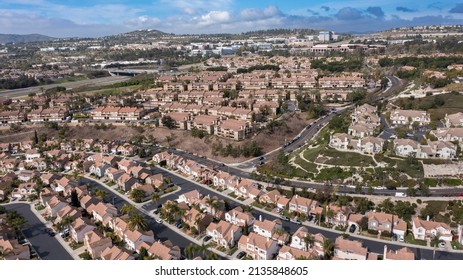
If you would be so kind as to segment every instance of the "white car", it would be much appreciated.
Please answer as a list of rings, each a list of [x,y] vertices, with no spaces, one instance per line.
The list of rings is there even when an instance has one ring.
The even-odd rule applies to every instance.
[[[160,218],[156,218],[155,221],[157,223],[162,224],[163,222],[164,221]]]

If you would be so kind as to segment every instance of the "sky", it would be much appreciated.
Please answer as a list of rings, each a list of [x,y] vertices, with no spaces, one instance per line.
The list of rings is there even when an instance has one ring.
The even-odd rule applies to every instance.
[[[306,28],[330,30],[337,32],[370,32],[405,26],[444,24],[463,24],[463,0],[451,1],[417,0],[389,0],[385,1],[349,0],[334,0],[330,1],[312,0],[160,0],[41,0],[0,0],[0,33],[13,34],[27,34],[36,33],[56,37],[94,37],[117,34],[140,29],[155,29],[165,32],[180,34],[237,33],[248,31],[275,28]]]

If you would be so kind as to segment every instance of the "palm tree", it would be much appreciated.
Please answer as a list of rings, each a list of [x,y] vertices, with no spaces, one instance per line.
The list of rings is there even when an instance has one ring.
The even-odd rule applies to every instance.
[[[185,247],[184,252],[188,258],[188,259],[192,259],[194,255],[197,251],[197,245],[193,244],[194,243],[190,243]]]
[[[130,193],[130,198],[133,200],[138,203],[140,202],[145,198],[146,194],[143,190],[137,189],[133,189]]]
[[[159,193],[155,192],[153,192],[151,196],[152,203],[153,202],[155,203],[159,201],[160,197]]]
[[[11,249],[2,247],[0,245],[0,260],[5,260],[7,256],[8,255],[12,252]]]
[[[304,238],[305,245],[306,249],[307,252],[308,250],[308,249],[312,247],[314,243],[314,239],[312,235],[308,233]]]
[[[130,230],[140,230],[144,231],[148,229],[148,225],[145,219],[139,214],[134,214],[130,216],[128,220],[128,226]]]
[[[101,198],[101,199],[107,195],[108,193],[104,190],[98,189],[97,191],[96,189],[95,195]]]
[[[438,243],[439,245],[440,238],[440,234],[435,234],[437,235],[432,236],[430,244],[433,248],[433,261],[435,258],[435,254]]]
[[[324,244],[323,242],[324,254],[324,258],[327,259],[331,259],[333,255],[334,251],[334,247],[335,247],[333,242],[329,239],[325,239]]]
[[[207,260],[218,260],[218,257],[216,253],[214,252],[210,252],[206,257]]]
[[[136,210],[135,206],[129,204],[125,204],[121,207],[120,212],[123,214],[129,214],[129,215],[136,212]]]
[[[70,217],[68,216],[66,217],[65,217],[60,221],[61,222],[57,224],[57,229],[60,231],[64,230],[69,228],[69,226],[73,221],[74,220]]]

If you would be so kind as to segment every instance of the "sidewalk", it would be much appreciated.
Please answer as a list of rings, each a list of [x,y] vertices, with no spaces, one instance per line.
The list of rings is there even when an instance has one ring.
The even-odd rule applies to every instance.
[[[82,176],[87,179],[97,183],[101,185],[114,194],[120,198],[121,198],[126,201],[130,204],[134,206],[138,210],[144,214],[151,217],[151,218],[156,219],[160,217],[154,214],[149,212],[142,208],[142,203],[137,204],[125,196],[120,194],[120,193],[115,190],[104,183],[98,180],[93,178],[86,175]],[[198,245],[202,245],[203,244],[199,241],[201,240],[196,239],[185,233],[179,229],[177,227],[166,222],[162,224],[167,227],[171,230],[175,232],[194,243]],[[217,250],[213,248],[207,248],[211,251],[224,258],[230,259],[230,256],[227,255],[222,252]]]
[[[407,247],[423,249],[432,250],[433,248],[431,247],[400,242],[398,241],[391,241],[370,237],[356,234],[351,236],[356,238],[378,242],[391,245],[397,245]],[[227,197],[227,199],[232,200],[242,205],[250,205],[245,203],[249,200],[241,201],[227,195],[223,192],[219,192],[206,186],[195,181],[188,179],[190,178],[184,178],[187,180],[197,185],[198,186],[212,191],[223,196]],[[316,225],[316,224],[305,221],[301,224],[307,227],[326,231],[341,235],[346,232],[337,230]],[[280,218],[279,214],[274,213],[260,208],[256,208],[257,210],[267,214],[275,217],[276,218]],[[436,248],[436,251],[447,251],[459,253],[463,252],[460,250],[456,250],[452,248]],[[170,170],[160,167],[159,168],[167,172],[178,175]]]
[[[44,212],[44,210],[41,210],[40,212],[36,210],[34,204],[30,202],[20,201],[14,201],[16,202],[11,202],[8,204],[21,203],[26,203],[30,204],[31,210],[44,225],[51,229],[52,229],[52,222],[45,220],[45,218],[40,214]],[[67,242],[58,234],[57,233],[54,237],[72,257],[75,260],[79,260],[81,259],[78,255],[76,251],[72,250]]]

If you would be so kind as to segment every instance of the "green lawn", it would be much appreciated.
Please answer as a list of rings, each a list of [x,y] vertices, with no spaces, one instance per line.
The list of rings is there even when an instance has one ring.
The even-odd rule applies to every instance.
[[[376,164],[370,156],[366,156],[358,153],[350,152],[344,152],[338,151],[334,149],[327,149],[322,151],[323,156],[330,157],[330,159],[324,163],[332,165],[353,166],[376,166]]]
[[[427,246],[427,241],[423,240],[415,240],[412,234],[408,234],[405,238],[406,243],[418,245]]]
[[[314,173],[316,173],[318,172],[317,167],[317,165],[311,162],[308,162],[302,159],[301,157],[297,156],[295,157],[294,163],[299,165],[307,171]]]

